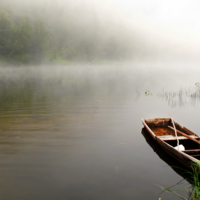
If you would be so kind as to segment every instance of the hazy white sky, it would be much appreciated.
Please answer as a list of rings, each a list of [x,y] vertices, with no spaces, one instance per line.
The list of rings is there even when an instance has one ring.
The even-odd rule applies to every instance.
[[[131,18],[145,24],[145,23],[152,27],[156,27],[163,30],[178,34],[183,34],[189,37],[193,36],[197,38],[200,33],[200,0],[164,0],[106,0],[96,0],[110,7],[115,10],[117,10],[129,18]]]

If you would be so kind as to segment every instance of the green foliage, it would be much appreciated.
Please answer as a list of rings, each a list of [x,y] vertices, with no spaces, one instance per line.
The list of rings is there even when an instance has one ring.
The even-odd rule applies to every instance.
[[[146,90],[145,93],[146,96],[150,95],[150,91],[148,90]]]
[[[27,15],[22,15],[16,16],[16,19],[12,18],[10,14],[5,10],[1,10],[0,13],[0,53],[5,59],[10,60],[16,61],[18,63],[26,63],[30,62],[33,57],[35,61],[40,61],[45,54],[48,48],[50,30],[45,26],[43,21],[39,19],[35,19],[32,23],[30,19]]]
[[[43,21],[39,19],[38,19],[34,21],[33,28],[32,36],[31,41],[31,52],[35,57],[37,59],[41,60],[44,56],[48,48],[49,40],[50,31],[45,25]]]
[[[10,57],[14,56],[13,57],[15,58],[20,55],[22,58],[22,55],[27,54],[28,50],[29,51],[31,36],[32,27],[31,26],[29,17],[25,16],[22,16],[19,21],[15,26],[14,28],[13,41],[11,49],[8,55]]]
[[[69,60],[63,59],[62,54],[60,55],[59,51],[56,49],[55,48],[51,49],[48,53],[48,57],[51,62],[61,64],[68,64],[71,62],[67,61]]]
[[[7,56],[11,51],[13,42],[14,32],[14,26],[11,19],[9,14],[4,11],[0,10],[0,54],[4,56]]]
[[[200,182],[199,175],[200,169],[200,165],[199,163],[195,163],[197,164],[193,165],[192,170],[192,172],[188,172],[192,177],[192,185],[190,187],[189,193],[192,200],[199,200],[200,198]]]
[[[0,59],[4,61],[20,64],[35,63],[40,63],[44,61],[63,63],[67,63],[70,61],[84,61],[88,63],[98,60],[117,61],[123,59],[128,52],[133,52],[131,48],[130,41],[126,35],[122,32],[123,28],[118,28],[113,30],[111,21],[109,26],[99,19],[95,11],[87,8],[83,5],[79,6],[76,8],[62,8],[57,1],[50,1],[47,3],[40,1],[32,3],[24,2],[23,5],[16,0],[13,2],[3,0],[0,4]],[[148,91],[146,95],[150,95]]]

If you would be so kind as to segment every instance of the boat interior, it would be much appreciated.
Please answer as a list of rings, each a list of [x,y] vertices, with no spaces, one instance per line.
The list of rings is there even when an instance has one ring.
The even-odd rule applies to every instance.
[[[173,123],[172,123],[170,118],[165,119],[159,118],[155,119],[150,119],[145,120],[145,122],[156,136],[160,139],[164,141],[170,145],[174,147],[178,146],[177,145],[177,139],[178,137],[179,143],[179,145],[183,145],[185,149],[185,150],[181,151],[195,158],[200,160],[200,138],[194,133],[186,128],[175,122],[175,125],[177,133],[177,138],[175,134],[175,131],[173,127]]]

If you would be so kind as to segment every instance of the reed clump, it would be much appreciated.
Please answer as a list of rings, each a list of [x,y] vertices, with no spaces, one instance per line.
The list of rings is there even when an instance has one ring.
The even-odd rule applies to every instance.
[[[195,84],[197,86],[195,87],[181,88],[177,91],[165,91],[163,90],[160,94],[159,92],[158,96],[163,98],[168,104],[169,106],[174,107],[178,106],[178,105],[182,107],[187,105],[189,104],[195,106],[199,104],[200,100],[200,86]]]
[[[200,200],[200,174],[199,176],[200,170],[200,164],[198,163],[193,163],[192,166],[192,171],[186,170],[185,173],[188,174],[188,178],[186,178],[187,180],[190,184],[183,190],[179,190],[174,188],[176,186],[180,185],[185,179],[185,178],[180,181],[176,184],[170,187],[166,188],[159,186],[166,192],[168,192],[173,194],[179,197],[184,200]],[[185,197],[178,193],[185,193],[187,197]]]

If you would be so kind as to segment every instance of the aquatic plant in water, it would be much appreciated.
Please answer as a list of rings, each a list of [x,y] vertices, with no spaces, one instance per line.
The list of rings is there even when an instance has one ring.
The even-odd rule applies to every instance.
[[[150,91],[148,90],[146,90],[145,93],[146,96],[150,95]]]
[[[162,97],[166,102],[167,100],[168,104],[172,107],[176,107],[178,105],[182,107],[182,106],[189,105],[189,104],[195,106],[199,105],[200,101],[200,82],[196,82],[195,85],[196,87],[180,88],[180,90],[178,91],[170,91],[168,92],[163,90],[162,92],[157,95],[157,96]]]
[[[193,163],[192,171],[188,171],[188,169],[186,172],[189,176],[188,180],[191,184],[187,186],[188,187],[184,190],[180,190],[174,189],[171,188],[180,185],[184,179],[183,179],[176,184],[170,187],[166,188],[159,186],[165,191],[171,193],[181,198],[181,199],[188,200],[200,200],[200,178],[199,180],[200,165],[199,163],[195,163],[194,165]],[[184,192],[189,197],[187,198],[186,198],[179,194],[178,192]]]
[[[196,82],[195,84],[197,88],[198,87],[199,89],[200,85],[200,82]]]

